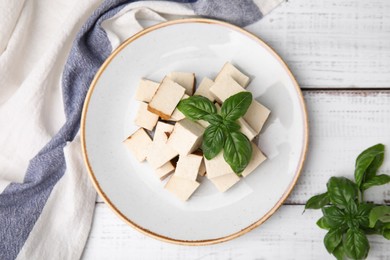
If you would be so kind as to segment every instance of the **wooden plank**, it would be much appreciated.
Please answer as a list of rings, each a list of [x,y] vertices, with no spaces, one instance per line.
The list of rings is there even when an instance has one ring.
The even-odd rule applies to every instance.
[[[123,222],[104,204],[97,204],[92,229],[82,259],[151,259],[155,260],[166,259],[215,259],[243,259],[247,260],[262,259],[334,259],[327,253],[322,241],[326,232],[316,227],[315,222],[320,216],[320,211],[307,211],[302,215],[303,206],[283,206],[266,222],[258,228],[237,239],[217,245],[194,247],[169,244],[150,238],[138,232]],[[370,259],[388,259],[388,241],[378,236],[369,236],[371,246]]]
[[[347,0],[310,0],[293,0],[281,5],[260,21],[247,28],[263,39],[278,52],[291,68],[298,81],[302,87],[351,87],[368,88],[390,87],[390,1],[386,0],[365,1]]]
[[[387,158],[390,158],[390,91],[305,91],[304,95],[307,105],[310,123],[310,143],[307,161],[301,176],[294,190],[285,203],[290,204],[304,204],[309,197],[325,190],[325,185],[330,176],[344,175],[353,179],[354,161],[359,153],[366,148],[380,142],[387,146]],[[390,184],[377,188],[372,188],[366,194],[366,198],[379,203],[390,202]],[[386,158],[380,172],[390,174],[390,160]],[[99,202],[103,201],[98,197]]]
[[[355,160],[358,154],[366,148],[378,143],[382,143],[386,145],[387,158],[379,172],[390,174],[390,91],[325,91],[312,91],[304,93],[309,116],[310,134],[310,141],[308,157],[302,175],[292,193],[286,202],[292,204],[304,204],[308,198],[326,190],[325,184],[330,177],[341,175],[353,178]],[[370,189],[365,194],[366,199],[381,203],[390,201],[390,184]]]

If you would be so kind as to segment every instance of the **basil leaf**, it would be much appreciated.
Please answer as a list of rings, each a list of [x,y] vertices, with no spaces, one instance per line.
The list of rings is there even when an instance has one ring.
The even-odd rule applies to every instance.
[[[388,223],[382,223],[383,229],[390,229],[390,222],[386,222]]]
[[[380,230],[373,228],[366,228],[362,227],[361,229],[365,232],[366,235],[381,235],[381,234]]]
[[[203,137],[202,148],[201,146],[204,155],[207,160],[210,160],[220,153],[222,149],[224,146],[225,136],[225,132],[221,126],[219,125],[209,125],[205,130]]]
[[[364,150],[361,154],[357,157],[355,165],[355,171],[354,175],[356,184],[360,187],[365,181],[370,179],[374,177],[379,167],[382,165],[384,157],[384,144],[378,144]]]
[[[323,215],[324,220],[330,228],[337,228],[345,225],[346,223],[345,212],[337,207],[332,205],[333,206],[327,206],[322,208]]]
[[[223,120],[221,116],[217,114],[209,114],[204,116],[203,115],[203,120],[205,120],[211,124],[214,124],[215,125],[223,123]]]
[[[241,128],[239,124],[233,121],[224,120],[223,123],[225,127],[228,132],[233,132],[237,131]]]
[[[313,196],[306,202],[305,209],[319,209],[328,204],[330,202],[327,191],[325,193]]]
[[[180,101],[177,107],[179,110],[181,112],[188,118],[192,120],[197,120],[202,119],[207,115],[212,114],[216,114],[217,110],[214,104],[210,100],[205,97],[201,96],[191,96],[190,98],[184,99]]]
[[[321,217],[316,223],[318,227],[322,228],[320,229],[330,230],[331,228],[324,217]]]
[[[383,237],[388,240],[390,240],[390,230],[384,230],[382,233]]]
[[[390,221],[390,207],[388,206],[377,206],[372,209],[369,214],[369,227],[371,227],[371,228],[375,226],[378,220],[382,221],[380,222],[389,223]]]
[[[328,193],[330,201],[334,204],[341,208],[346,208],[350,200],[354,200],[356,197],[358,193],[357,192],[357,187],[355,183],[344,177],[331,177],[328,182],[327,185]]]
[[[356,215],[358,211],[358,207],[355,201],[353,200],[349,200],[351,201],[347,204],[346,208],[345,208],[348,213],[349,214],[353,216],[355,216]]]
[[[345,240],[343,243],[344,249],[347,256],[354,259],[361,259],[366,258],[367,255],[370,247],[369,244],[367,237],[361,229],[348,229],[347,233],[346,234]]]
[[[373,186],[377,186],[386,184],[390,182],[390,177],[389,175],[381,174],[383,175],[378,175],[371,178],[364,182],[361,187],[363,189],[361,190],[366,190],[371,187]]]
[[[390,223],[382,223],[381,221],[377,221],[374,228],[368,230],[370,231],[372,230],[373,232],[371,233],[376,234],[382,235],[385,238],[389,240],[390,240]]]
[[[225,141],[224,150],[224,157],[225,161],[229,164],[233,171],[239,176],[241,176],[241,172],[246,168],[250,161],[252,156],[252,147],[250,142],[248,138],[243,134],[239,132],[230,132],[227,136]]]
[[[360,203],[358,207],[357,217],[356,215],[356,217],[361,227],[368,228],[369,226],[369,215],[371,211],[375,205],[372,203]]]
[[[341,243],[342,239],[343,232],[342,231],[340,228],[336,228],[334,229],[330,229],[328,233],[325,235],[324,240],[324,244],[326,248],[329,253],[333,253],[337,246]]]
[[[367,234],[374,234],[383,235],[384,231],[388,229],[390,229],[390,223],[382,223],[382,222],[378,220],[375,224],[374,227],[370,228],[362,228],[365,232]]]
[[[236,94],[231,96],[223,102],[221,109],[221,114],[224,119],[232,121],[236,120],[244,115],[247,111],[251,103],[253,98],[251,93],[249,92],[240,92]]]
[[[346,222],[349,228],[359,228],[359,222],[357,218],[358,207],[355,201],[354,200],[350,200],[346,208]]]
[[[340,244],[340,245],[336,247],[336,248],[332,253],[336,258],[338,260],[343,260],[344,258],[344,248],[342,244]]]

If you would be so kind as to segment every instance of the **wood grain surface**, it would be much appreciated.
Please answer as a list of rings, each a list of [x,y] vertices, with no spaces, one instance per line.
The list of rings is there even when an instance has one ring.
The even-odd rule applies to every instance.
[[[277,259],[324,260],[333,258],[327,252],[322,242],[325,231],[316,227],[315,223],[320,216],[320,211],[307,211],[303,214],[303,206],[296,206],[286,205],[281,207],[271,219],[258,228],[234,240],[215,245],[194,247],[174,245],[156,240],[148,237],[131,228],[117,218],[115,214],[104,204],[99,203],[96,208],[95,216],[88,243],[82,258],[95,260],[114,259],[158,260],[167,259],[172,260],[176,259],[181,260],[244,260]],[[390,259],[388,252],[389,241],[377,236],[369,236],[371,248],[369,259]]]
[[[381,91],[305,91],[304,96],[307,106],[309,118],[310,139],[308,156],[300,179],[286,203],[291,204],[303,204],[313,195],[325,191],[325,185],[328,179],[332,176],[342,175],[353,179],[355,160],[359,153],[370,146],[379,143],[387,144],[387,153],[390,154],[390,91],[385,90]],[[390,184],[370,189],[365,196],[367,200],[371,200],[379,203],[390,202]],[[380,172],[390,173],[390,160],[385,160]]]
[[[350,0],[290,0],[281,5],[259,22],[248,27],[249,31],[253,32],[269,44],[288,64],[302,87],[319,88],[377,88],[390,87],[390,0],[372,0],[368,1]]]

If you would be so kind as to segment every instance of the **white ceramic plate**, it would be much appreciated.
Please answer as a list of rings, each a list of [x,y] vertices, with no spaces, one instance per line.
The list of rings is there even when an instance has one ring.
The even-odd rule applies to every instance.
[[[95,187],[107,204],[129,224],[139,230],[158,239],[175,243],[197,245],[216,243],[232,239],[249,231],[269,218],[283,202],[291,191],[297,180],[305,158],[308,140],[307,116],[303,99],[298,85],[287,67],[277,54],[263,42],[253,35],[235,26],[218,21],[203,19],[186,19],[161,24],[147,29],[129,39],[116,50],[112,54],[103,65],[94,79],[85,102],[82,119],[82,139],[84,158]],[[166,74],[173,71],[186,71],[196,73],[198,83],[205,75],[213,79],[226,61],[232,62],[249,75],[252,80],[248,88],[256,99],[268,107],[272,112],[258,139],[259,146],[269,159],[249,176],[224,193],[220,193],[208,180],[204,179],[201,185],[188,202],[181,202],[163,188],[164,184],[155,177],[152,168],[145,163],[138,163],[129,153],[121,141],[138,128],[133,124],[134,114],[138,104],[134,99],[135,90],[142,76],[159,82]]]

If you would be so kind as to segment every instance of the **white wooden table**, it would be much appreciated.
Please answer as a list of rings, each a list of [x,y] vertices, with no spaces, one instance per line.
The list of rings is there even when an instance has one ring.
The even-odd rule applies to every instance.
[[[179,246],[158,241],[141,234],[125,224],[99,199],[96,203],[96,209],[92,229],[82,259],[178,259],[246,259],[332,259],[324,247],[322,242],[325,232],[316,227],[315,222],[320,216],[320,211],[308,211],[302,215],[303,206],[308,198],[325,190],[325,184],[329,177],[335,175],[344,175],[353,178],[354,161],[359,152],[368,147],[380,142],[387,146],[387,156],[381,171],[390,174],[390,0],[289,0],[259,22],[246,28],[271,45],[289,65],[301,86],[308,107],[310,130],[310,145],[307,161],[299,181],[294,190],[285,203],[267,222],[258,228],[235,240],[216,245],[199,247]],[[369,259],[390,259],[390,242],[378,236],[370,236],[371,248]],[[380,203],[390,203],[390,184],[367,192],[367,199]]]

